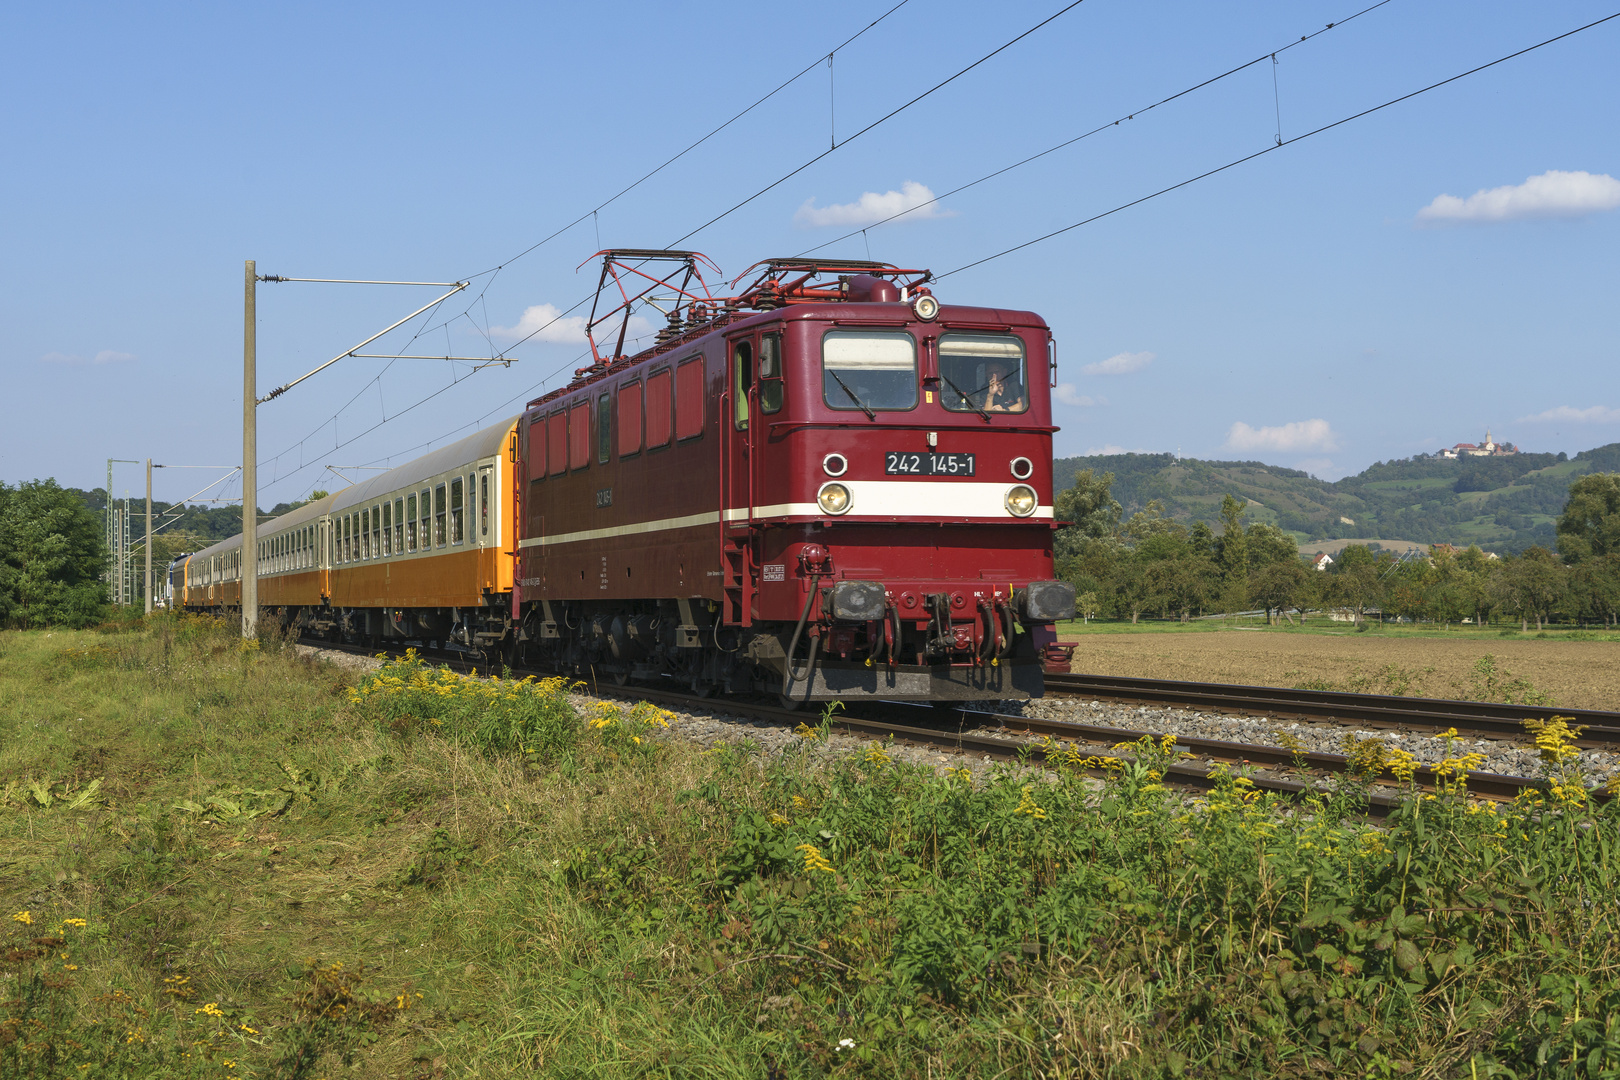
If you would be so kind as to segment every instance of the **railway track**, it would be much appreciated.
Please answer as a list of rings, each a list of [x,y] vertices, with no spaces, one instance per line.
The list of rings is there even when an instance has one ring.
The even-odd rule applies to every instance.
[[[1082,674],[1046,676],[1047,691],[1108,701],[1151,704],[1308,721],[1354,722],[1369,728],[1440,731],[1455,727],[1460,735],[1473,738],[1525,740],[1525,719],[1548,720],[1556,716],[1586,728],[1576,745],[1589,749],[1620,749],[1620,712],[1391,696]]]
[[[1038,766],[1065,749],[1063,742],[1094,756],[1108,756],[1112,747],[1146,737],[1159,741],[1164,733],[960,709],[946,710],[903,703],[868,702],[831,719],[831,732],[860,738],[893,739],[899,743],[1003,761],[1027,761]],[[1164,780],[1177,788],[1204,791],[1216,786],[1209,767],[1212,761],[1248,768],[1247,777],[1260,789],[1299,797],[1326,779],[1350,771],[1350,759],[1344,755],[1293,750],[1289,748],[1176,735],[1177,746],[1197,760],[1170,765]],[[805,713],[741,699],[705,698],[672,689],[608,684],[591,684],[592,694],[634,700],[646,700],[682,711],[720,712],[791,728],[808,719]],[[1468,774],[1469,792],[1477,797],[1506,801],[1544,786],[1540,780],[1477,770]],[[481,666],[460,652],[418,649],[419,656],[467,671],[476,671]],[[1382,819],[1399,803],[1397,793],[1374,791],[1368,793],[1368,816]],[[1445,780],[1426,765],[1416,767],[1412,780],[1419,789],[1432,791]],[[376,650],[308,639],[301,644],[371,656]],[[1388,771],[1373,782],[1394,788],[1402,783]],[[1055,688],[1071,693],[1072,681]],[[1095,775],[1106,775],[1106,768],[1087,770]],[[1412,706],[1415,699],[1389,699]],[[1055,740],[1050,753],[1042,742]],[[516,674],[552,675],[524,670]],[[1269,715],[1296,716],[1300,714],[1280,712]]]

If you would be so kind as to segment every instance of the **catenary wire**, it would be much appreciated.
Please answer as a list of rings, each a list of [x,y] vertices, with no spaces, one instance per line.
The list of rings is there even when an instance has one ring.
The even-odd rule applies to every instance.
[[[1343,19],[1328,23],[1321,29],[1301,36],[1278,49],[1265,52],[1253,59],[1138,109],[985,175],[838,237],[802,251],[797,257],[802,257],[849,239],[868,230],[888,223],[936,204],[947,198],[1059,151],[1093,136],[1143,116],[1149,112],[1248,69],[1331,30],[1340,27],[1394,0],[1379,1]]]
[[[1073,1],[1035,25],[874,121],[866,125],[844,140],[836,142],[826,151],[820,153],[703,224],[671,242],[668,247],[673,248],[718,222],[846,145],[898,115],[1052,22],[1081,4],[1084,0]]]
[[[998,259],[1195,183],[1316,135],[1320,134],[1524,55],[1620,17],[1620,11],[1439,81],[1260,150],[1082,220],[937,275],[939,280]]]

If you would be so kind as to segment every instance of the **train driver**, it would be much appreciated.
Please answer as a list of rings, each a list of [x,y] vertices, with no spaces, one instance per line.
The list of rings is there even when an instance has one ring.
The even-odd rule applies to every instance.
[[[982,406],[987,411],[1002,411],[1013,412],[1022,411],[1025,407],[1023,386],[1013,365],[1001,360],[991,360],[986,367],[986,384]]]

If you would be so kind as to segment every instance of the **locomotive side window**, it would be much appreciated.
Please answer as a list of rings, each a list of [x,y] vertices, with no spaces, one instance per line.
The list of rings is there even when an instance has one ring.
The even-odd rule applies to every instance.
[[[941,392],[942,403],[950,411],[1023,412],[1028,409],[1023,342],[1019,338],[1009,335],[947,333],[941,336],[938,346],[939,368],[943,384]]]
[[[434,546],[441,548],[446,545],[446,521],[447,515],[446,492],[446,485],[440,484],[433,489],[433,538]]]
[[[752,345],[746,341],[736,342],[733,351],[733,378],[734,422],[737,430],[744,430],[748,427],[750,394],[753,383]]]
[[[460,545],[463,541],[464,498],[463,480],[456,476],[449,485],[449,542],[453,545]]]
[[[649,449],[665,446],[669,443],[672,429],[672,378],[670,370],[666,368],[648,376],[646,384],[646,443]]]
[[[586,401],[574,405],[569,412],[569,467],[576,470],[588,466],[590,445],[590,403]]]
[[[758,396],[761,409],[764,413],[775,413],[782,407],[784,395],[782,378],[781,335],[776,333],[762,335],[760,343],[758,372],[759,384]]]
[[[559,409],[549,417],[547,423],[547,437],[549,468],[549,475],[558,476],[566,473],[568,464],[567,459],[568,444],[567,435],[567,413]]]
[[[675,391],[675,433],[678,441],[702,436],[704,423],[704,359],[700,356],[679,364],[676,370]]]
[[[530,484],[542,480],[546,473],[545,421],[543,415],[532,418],[527,426],[527,468]]]
[[[618,451],[621,458],[638,453],[641,449],[642,427],[642,384],[638,381],[633,381],[618,387],[617,400]]]
[[[601,393],[597,400],[597,458],[599,463],[608,463],[612,449],[611,394]]]
[[[414,493],[406,498],[406,551],[413,552],[417,551],[417,497]]]
[[[830,409],[858,411],[881,410],[909,410],[917,405],[917,366],[915,342],[909,333],[902,331],[829,331],[823,338],[824,401]]]

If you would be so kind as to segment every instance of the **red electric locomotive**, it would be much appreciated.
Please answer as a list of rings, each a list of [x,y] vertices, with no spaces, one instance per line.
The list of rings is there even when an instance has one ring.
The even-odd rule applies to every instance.
[[[1074,591],[1053,578],[1049,328],[1032,312],[940,304],[926,285],[931,275],[882,263],[785,259],[758,264],[753,281],[734,297],[711,296],[696,252],[604,251],[601,285],[623,301],[589,321],[595,361],[568,387],[529,403],[516,431],[518,563],[512,596],[512,658],[607,675],[620,682],[675,677],[699,692],[776,692],[788,703],[869,697],[946,701],[1039,697],[1044,662],[1059,652],[1052,623],[1074,615]],[[654,348],[621,356],[630,314],[650,304],[668,315]],[[599,331],[619,321],[618,347],[598,350]]]

